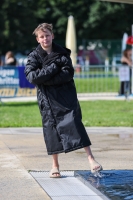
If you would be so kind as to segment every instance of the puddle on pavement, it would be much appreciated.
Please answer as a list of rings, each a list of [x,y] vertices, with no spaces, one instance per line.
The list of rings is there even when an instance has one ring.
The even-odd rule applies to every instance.
[[[105,196],[112,200],[133,200],[133,170],[105,170],[100,173],[101,177],[94,177],[94,175],[87,171],[78,171],[78,174],[81,176],[97,189],[102,192]]]

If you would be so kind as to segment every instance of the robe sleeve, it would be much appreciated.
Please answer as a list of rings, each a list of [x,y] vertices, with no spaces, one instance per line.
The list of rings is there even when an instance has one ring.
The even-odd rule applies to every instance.
[[[43,69],[40,69],[39,63],[36,57],[32,52],[31,54],[29,54],[27,62],[25,69],[25,74],[27,79],[30,83],[35,84],[35,85],[44,83],[49,80],[59,72],[59,67],[55,63],[51,63],[51,64],[46,66],[46,65],[41,68]]]

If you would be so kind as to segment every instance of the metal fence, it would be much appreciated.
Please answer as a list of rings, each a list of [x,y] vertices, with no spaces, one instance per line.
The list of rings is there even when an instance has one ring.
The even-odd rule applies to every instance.
[[[82,95],[88,94],[90,96],[104,96],[125,95],[129,95],[131,92],[131,75],[129,69],[129,67],[117,66],[94,65],[92,65],[90,66],[79,66],[75,67],[75,76],[74,76],[77,92],[78,93],[82,93]]]
[[[112,96],[116,96],[121,95],[128,96],[132,93],[131,88],[132,90],[131,78],[132,80],[131,74],[131,70],[130,72],[128,65],[127,67],[120,65],[121,66],[117,66],[107,65],[109,66],[101,65],[87,65],[89,66],[81,65],[75,67],[75,73],[74,78],[77,91],[78,94],[83,97],[88,96],[98,97],[99,96],[103,97]],[[24,74],[24,67],[18,67],[10,68],[4,67],[0,69],[0,98],[11,97],[25,97],[36,96],[36,88],[27,81]]]

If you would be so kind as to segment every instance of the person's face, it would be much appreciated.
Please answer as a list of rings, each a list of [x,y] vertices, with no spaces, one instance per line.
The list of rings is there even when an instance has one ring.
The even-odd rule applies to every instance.
[[[132,56],[132,51],[130,50],[128,50],[127,55],[127,56],[130,60]]]
[[[47,29],[44,30],[46,31],[41,31],[43,30],[38,31],[38,35],[36,39],[37,39],[38,43],[40,43],[40,45],[41,45],[43,49],[47,49],[51,47],[53,38],[54,38],[54,35]]]

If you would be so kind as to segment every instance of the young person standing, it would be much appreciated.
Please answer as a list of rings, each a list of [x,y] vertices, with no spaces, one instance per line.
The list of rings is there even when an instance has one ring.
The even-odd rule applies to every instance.
[[[52,28],[52,24],[42,23],[34,30],[33,35],[34,33],[39,44],[28,56],[27,63],[25,69],[25,73],[27,80],[31,83],[35,84],[37,89],[37,98],[40,111],[42,117],[42,121],[44,138],[46,145],[48,155],[52,155],[53,163],[52,168],[50,172],[50,177],[57,178],[61,177],[59,169],[58,154],[63,152],[67,153],[81,148],[84,148],[87,154],[88,159],[92,173],[98,171],[102,170],[102,166],[97,162],[95,160],[90,148],[91,143],[84,126],[82,123],[82,119],[80,106],[77,97],[76,90],[73,78],[74,74],[74,69],[70,57],[70,50],[57,44],[53,42],[54,37]]]

